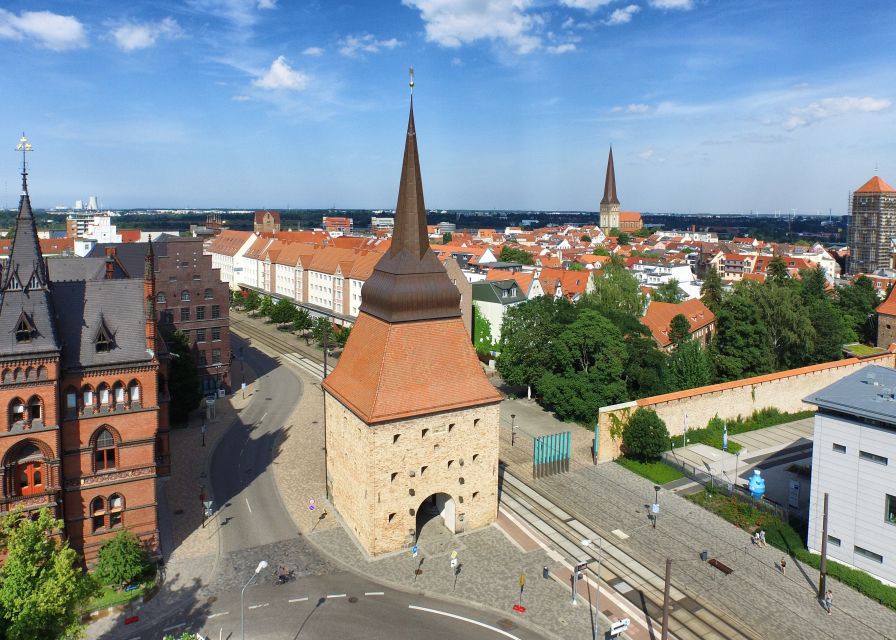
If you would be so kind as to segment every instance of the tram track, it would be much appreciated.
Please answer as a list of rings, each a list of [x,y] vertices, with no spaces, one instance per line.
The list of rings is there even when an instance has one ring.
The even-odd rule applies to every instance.
[[[239,320],[231,317],[230,322],[231,331],[242,338],[249,339],[253,344],[265,347],[275,355],[285,360],[315,377],[322,380],[324,376],[323,371],[323,363],[300,351],[287,341],[277,337],[245,320]],[[331,365],[328,370],[333,370]]]

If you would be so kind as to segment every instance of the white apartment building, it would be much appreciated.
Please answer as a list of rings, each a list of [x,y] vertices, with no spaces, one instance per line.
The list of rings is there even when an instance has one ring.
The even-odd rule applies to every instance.
[[[896,584],[896,370],[879,366],[868,366],[809,396],[804,401],[818,406],[814,430],[808,545],[811,551],[820,552],[822,540],[824,494],[829,494],[827,549],[829,558],[862,570],[888,583]]]
[[[232,291],[238,289],[237,282],[237,262],[245,253],[255,240],[255,236],[252,232],[242,231],[224,230],[212,240],[206,251],[211,256],[213,268],[219,269],[221,280],[228,283]]]

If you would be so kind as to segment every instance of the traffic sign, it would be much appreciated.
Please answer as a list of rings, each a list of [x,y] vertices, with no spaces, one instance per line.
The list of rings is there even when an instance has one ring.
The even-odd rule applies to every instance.
[[[413,558],[416,558],[418,555],[418,547],[415,543],[412,548],[412,554]]]
[[[616,636],[620,634],[628,629],[630,624],[630,618],[625,618],[623,619],[612,623],[609,632],[611,637]]]
[[[451,558],[450,563],[451,568],[456,568],[458,565],[458,560],[456,557],[452,557],[454,558]]]
[[[523,591],[525,584],[525,578],[524,574],[521,574],[519,580],[520,590]]]
[[[316,507],[315,505],[315,501],[312,497],[309,501],[309,511],[314,511]]]

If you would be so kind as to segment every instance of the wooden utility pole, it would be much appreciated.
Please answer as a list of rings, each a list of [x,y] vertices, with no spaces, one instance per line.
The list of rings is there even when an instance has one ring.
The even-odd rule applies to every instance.
[[[661,640],[668,640],[669,634],[668,622],[670,607],[670,594],[671,572],[672,560],[667,558],[666,563],[664,593],[662,621],[662,631]]]
[[[819,578],[818,593],[818,598],[824,598],[826,593],[827,556],[828,520],[828,511],[829,495],[826,491],[824,495],[823,510],[823,525],[821,547],[820,574]]]

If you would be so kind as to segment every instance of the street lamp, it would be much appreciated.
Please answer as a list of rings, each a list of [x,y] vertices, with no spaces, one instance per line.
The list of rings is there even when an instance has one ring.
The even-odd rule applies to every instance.
[[[599,604],[602,559],[602,538],[598,538],[598,564],[596,586],[596,591],[594,607],[599,616],[600,609]],[[583,539],[581,543],[583,547],[589,548],[594,542],[590,539]],[[592,618],[592,640],[596,640],[596,627]],[[590,592],[590,585],[589,587],[589,594]]]
[[[511,414],[511,446],[514,446],[515,442],[516,429],[515,428],[515,414]]]
[[[267,561],[261,560],[258,564],[253,574],[241,590],[241,640],[245,640],[244,623],[244,593],[246,589],[253,581],[258,574],[263,570],[268,567]]]
[[[655,530],[656,526],[657,517],[659,512],[658,493],[661,487],[658,485],[654,485],[655,493],[655,500],[652,506],[652,511],[653,527]]]

